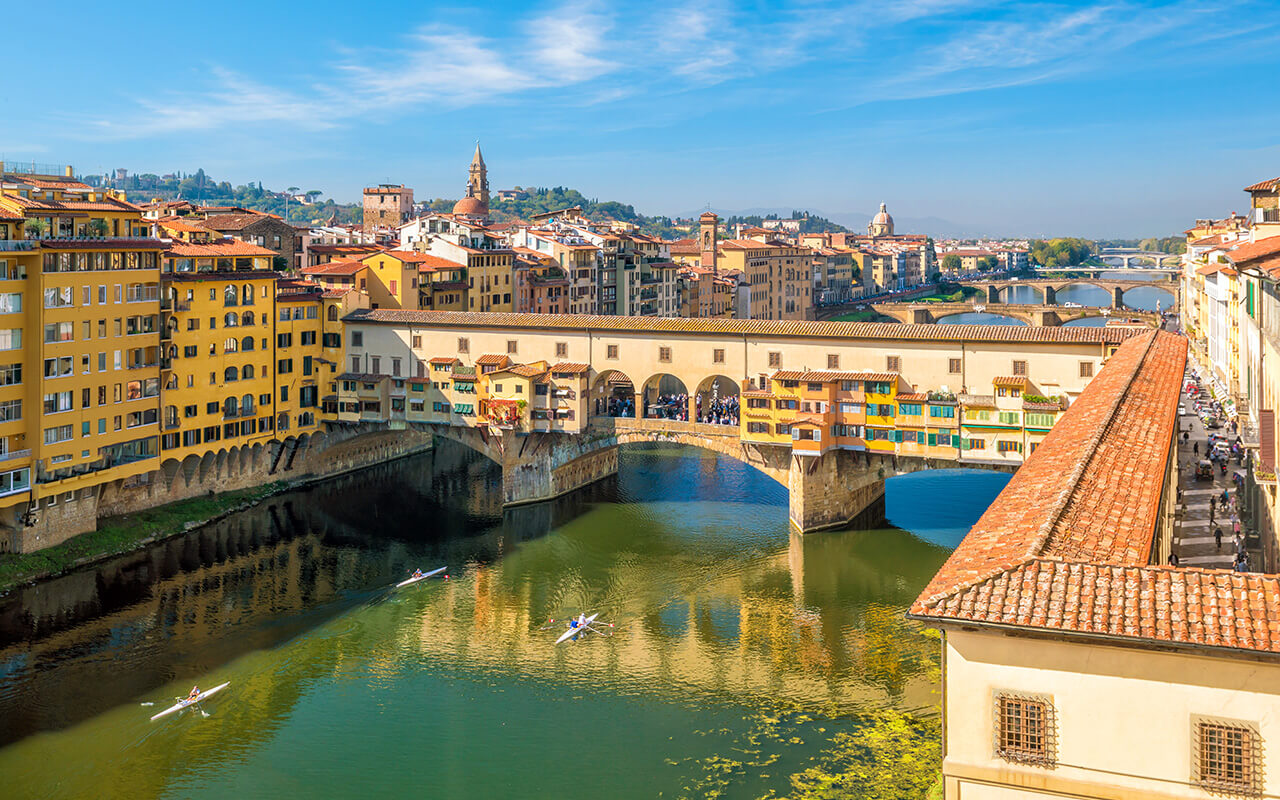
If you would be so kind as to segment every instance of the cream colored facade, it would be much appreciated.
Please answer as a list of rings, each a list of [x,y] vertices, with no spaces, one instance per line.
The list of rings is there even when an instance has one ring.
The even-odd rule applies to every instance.
[[[944,635],[946,749],[943,768],[947,800],[999,800],[1065,798],[1145,800],[1159,798],[1206,798],[1225,795],[1210,793],[1198,783],[1195,761],[1198,727],[1200,721],[1225,721],[1255,728],[1268,752],[1280,741],[1280,663],[1217,655],[1161,651],[1148,648],[1008,635],[996,630],[947,630]],[[1009,760],[997,754],[995,711],[1000,694],[1048,699],[1052,712],[1052,768]],[[1280,796],[1280,774],[1269,757],[1261,777],[1261,797]]]

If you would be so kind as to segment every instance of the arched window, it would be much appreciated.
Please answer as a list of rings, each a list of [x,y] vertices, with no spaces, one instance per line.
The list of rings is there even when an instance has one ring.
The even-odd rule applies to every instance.
[[[234,397],[227,397],[224,402],[224,415],[230,417],[237,416],[237,399]]]
[[[255,314],[251,311],[245,311],[242,316],[241,323],[244,326],[252,326],[255,322]]]
[[[238,369],[234,366],[226,368],[224,372],[224,381],[229,382],[233,382],[239,380]]]
[[[240,402],[241,412],[244,415],[252,414],[254,409],[253,404],[254,402],[252,394],[247,394],[242,397]]]
[[[289,429],[289,415],[283,412],[278,415],[276,427],[278,431],[284,431]]]
[[[250,351],[254,350],[255,339],[251,336],[245,336],[241,342],[241,351]]]
[[[239,323],[239,318],[235,312],[228,312],[224,318],[224,327],[236,327]]]
[[[177,349],[176,345],[170,345],[168,349],[167,357],[170,359],[177,359]]]
[[[338,309],[336,305],[330,305],[327,312],[327,317],[328,321],[338,321]]]
[[[229,284],[224,287],[224,306],[234,306],[238,305],[238,292],[236,286]]]
[[[254,291],[252,285],[247,283],[242,286],[242,305],[250,305],[254,304]]]
[[[171,374],[168,379],[165,385],[165,390],[176,390],[178,387],[178,378],[175,374]]]
[[[239,343],[237,339],[233,338],[229,338],[224,341],[224,352],[229,353],[237,352]]]
[[[247,365],[242,368],[241,373],[241,378],[245,380],[253,379],[255,373],[253,365]]]

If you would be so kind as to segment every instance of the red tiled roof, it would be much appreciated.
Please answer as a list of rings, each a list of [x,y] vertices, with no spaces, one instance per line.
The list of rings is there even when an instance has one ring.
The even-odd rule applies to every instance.
[[[510,362],[510,358],[506,355],[490,354],[483,354],[474,361],[478,365],[482,365],[495,364],[501,366]]]
[[[428,363],[435,364],[448,364],[450,365],[460,363],[459,359],[455,357],[434,357],[429,359]]]
[[[305,275],[354,275],[364,269],[368,269],[368,265],[358,261],[340,261],[305,267],[299,271]]]
[[[583,363],[565,362],[559,362],[551,367],[550,371],[554,373],[566,373],[579,374],[588,372],[591,367],[587,364]]]
[[[926,393],[899,393],[896,397],[898,401],[917,402],[924,402],[928,399]]]
[[[1029,380],[1024,376],[1003,376],[1001,377],[995,377],[992,382],[994,386],[1001,386],[1025,388],[1029,385]]]
[[[216,230],[226,231],[235,230],[241,230],[257,222],[269,219],[279,219],[272,216],[263,214],[245,213],[247,214],[222,214],[209,216],[201,223],[206,227]]]
[[[915,601],[910,615],[929,622],[953,622],[1051,631],[1058,634],[1147,640],[1166,644],[1231,648],[1280,654],[1280,576],[1148,564],[1161,514],[1171,443],[1177,429],[1177,405],[1186,359],[1186,343],[1182,337],[1154,330],[1124,344],[1065,414]]]
[[[1265,180],[1246,187],[1242,190],[1247,192],[1260,191],[1276,191],[1278,186],[1280,186],[1280,178]]]
[[[771,378],[775,380],[783,380],[807,382],[831,382],[848,380],[881,381],[895,379],[899,376],[895,373],[881,373],[846,371],[811,371],[781,370],[773,373]]]
[[[1280,253],[1280,237],[1271,237],[1250,243],[1246,243],[1227,251],[1226,255],[1232,263],[1238,265]]]
[[[187,233],[214,233],[211,229],[192,224],[178,217],[166,217],[156,221],[159,226],[168,230]]]
[[[205,243],[194,243],[179,241],[174,241],[166,247],[166,255],[173,257],[190,257],[194,258],[205,257],[252,256],[274,257],[275,253],[270,250],[242,241],[231,239],[226,239],[217,242]]]

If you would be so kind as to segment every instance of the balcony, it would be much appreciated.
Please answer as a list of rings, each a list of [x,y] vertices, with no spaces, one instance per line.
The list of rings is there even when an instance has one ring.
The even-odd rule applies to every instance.
[[[126,367],[131,370],[140,369],[158,368],[161,364],[160,359],[155,361],[139,362],[132,362],[127,364]]]
[[[31,449],[24,449],[22,450],[14,450],[0,453],[0,462],[3,462],[17,460],[28,458],[31,456]]]
[[[0,240],[0,252],[7,251],[26,251],[35,250],[40,242],[32,240]]]

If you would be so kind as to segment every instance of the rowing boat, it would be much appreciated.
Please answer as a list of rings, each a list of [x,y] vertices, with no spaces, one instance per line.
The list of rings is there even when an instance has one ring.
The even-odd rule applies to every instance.
[[[173,706],[152,716],[150,719],[153,721],[174,712],[182,710],[190,706],[197,704],[217,692],[229,686],[229,681],[200,693],[196,697],[182,700]]]
[[[400,588],[434,576],[446,570],[447,566],[430,571],[419,576],[413,577],[398,583],[392,588]]]
[[[580,614],[576,626],[570,628],[566,631],[557,639],[556,644],[561,643],[577,634],[586,633],[587,627],[598,617],[598,612],[589,617],[585,617]]]

